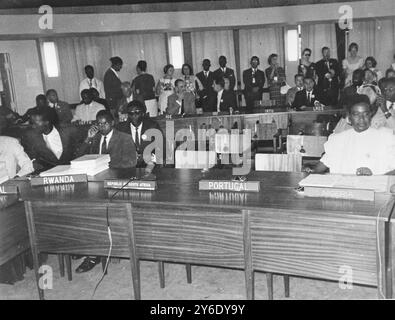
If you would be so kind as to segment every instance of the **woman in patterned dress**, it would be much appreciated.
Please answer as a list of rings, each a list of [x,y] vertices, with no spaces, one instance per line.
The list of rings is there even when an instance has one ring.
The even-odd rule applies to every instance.
[[[268,63],[270,66],[265,71],[266,77],[268,81],[268,84],[270,96],[270,100],[274,100],[277,107],[278,106],[285,105],[285,95],[281,95],[280,91],[282,86],[285,85],[286,75],[285,77],[285,72],[283,68],[279,66],[278,61],[278,54],[271,54],[268,59]]]
[[[156,93],[159,97],[158,108],[159,106],[159,114],[161,114],[166,110],[167,106],[167,97],[174,93],[175,83],[175,79],[173,78],[174,70],[174,66],[170,64],[169,64],[164,67],[164,77],[160,78],[158,82],[156,88]]]

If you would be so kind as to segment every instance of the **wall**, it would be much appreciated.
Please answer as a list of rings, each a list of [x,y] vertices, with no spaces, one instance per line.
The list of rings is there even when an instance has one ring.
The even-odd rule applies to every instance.
[[[37,94],[43,93],[43,85],[41,75],[41,71],[36,44],[35,40],[19,40],[15,41],[0,41],[0,53],[10,53],[16,96],[17,111],[22,114],[29,108],[35,105],[35,98]]]
[[[166,12],[129,13],[73,14],[54,14],[54,30],[41,30],[38,25],[39,15],[26,14],[2,15],[0,21],[0,36],[6,37],[21,36],[51,36],[63,34],[139,31],[184,31],[199,28],[211,28],[250,27],[266,24],[279,24],[294,25],[302,22],[337,21],[341,15],[338,10],[342,4],[349,4],[353,9],[354,18],[386,17],[395,15],[395,2],[391,0],[378,0],[374,1],[366,1],[290,6],[263,8],[256,8],[233,10],[225,10]]]

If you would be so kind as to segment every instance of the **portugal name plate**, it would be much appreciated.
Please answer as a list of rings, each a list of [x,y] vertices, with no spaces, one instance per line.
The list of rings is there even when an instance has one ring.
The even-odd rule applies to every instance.
[[[62,175],[58,176],[38,177],[32,177],[31,180],[31,186],[37,186],[61,184],[67,184],[80,183],[87,182],[87,175],[85,174],[78,174],[74,175]]]
[[[128,182],[128,179],[109,179],[104,181],[104,188],[113,189],[137,190],[156,190],[157,186],[157,185],[156,181],[142,180],[132,180]]]
[[[243,181],[221,180],[199,180],[199,190],[212,190],[221,191],[244,192],[260,192],[260,181]]]

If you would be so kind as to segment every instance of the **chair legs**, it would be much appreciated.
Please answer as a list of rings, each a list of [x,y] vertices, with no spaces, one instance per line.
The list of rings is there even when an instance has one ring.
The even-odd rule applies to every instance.
[[[160,284],[160,288],[165,288],[165,276],[164,267],[164,263],[163,261],[159,261],[158,263],[158,267]],[[192,283],[192,268],[191,264],[186,264],[186,269],[187,283],[190,284]]]
[[[58,254],[57,257],[58,255],[59,268],[60,272],[60,276],[63,277],[65,276],[65,271],[64,258],[63,254]]]
[[[66,269],[68,281],[72,281],[72,271],[71,256],[68,254],[66,254],[64,255],[66,264]]]
[[[266,273],[267,284],[268,292],[268,298],[269,300],[273,300],[273,274],[271,273]]]
[[[289,275],[285,275],[283,276],[284,284],[285,297],[289,298],[290,294],[290,279]]]
[[[159,277],[160,284],[160,288],[165,288],[165,278],[164,267],[164,263],[163,261],[159,261],[158,263]]]
[[[186,264],[186,269],[187,279],[187,283],[190,284],[192,283],[192,271],[191,264]]]

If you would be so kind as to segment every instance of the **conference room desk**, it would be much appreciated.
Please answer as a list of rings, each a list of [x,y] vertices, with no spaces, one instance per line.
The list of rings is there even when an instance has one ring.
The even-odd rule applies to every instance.
[[[18,201],[18,197],[15,195],[0,195],[0,283],[6,283],[11,284],[22,279],[25,272],[26,262],[23,255],[30,247],[29,238],[24,207],[22,202]]]
[[[268,112],[260,112],[249,114],[235,114],[231,115],[227,114],[209,115],[207,114],[182,117],[175,117],[171,119],[166,119],[163,117],[156,118],[163,132],[166,134],[166,127],[174,127],[174,133],[181,129],[188,129],[192,131],[197,138],[198,129],[203,128],[213,128],[217,130],[222,126],[227,129],[231,129],[237,125],[237,128],[241,130],[246,128],[253,129],[256,122],[259,121],[260,124],[271,124],[273,120],[279,129],[287,129],[289,134],[298,134],[301,130],[306,134],[312,134],[313,126],[314,122],[330,123],[329,129],[333,129],[340,118],[342,110],[338,109],[329,109],[322,111],[290,111]]]
[[[202,179],[219,179],[230,180],[231,170],[213,170],[203,174],[200,170],[160,168],[156,171],[158,187],[156,191],[123,190],[114,196],[115,190],[104,189],[103,180],[109,178],[131,177],[134,172],[109,170],[90,178],[88,183],[25,188],[22,200],[37,204],[49,202],[70,203],[75,207],[70,215],[60,208],[58,213],[47,210],[46,214],[53,215],[47,224],[45,234],[53,243],[46,244],[55,252],[78,253],[78,238],[83,238],[99,228],[101,240],[97,237],[91,249],[85,248],[82,253],[106,256],[108,252],[105,212],[99,213],[98,206],[106,207],[111,196],[113,203],[131,203],[138,259],[232,268],[245,270],[247,297],[254,298],[254,271],[337,281],[378,287],[378,297],[391,298],[393,290],[394,236],[394,225],[391,219],[395,202],[391,194],[377,194],[374,202],[304,197],[294,189],[305,173],[271,172],[251,172],[248,176],[248,181],[261,181],[261,190],[257,193],[249,192],[199,191],[198,182]],[[84,218],[85,227],[74,230],[70,239],[64,231],[59,231],[62,223]],[[109,212],[110,223],[121,223],[115,212]],[[77,209],[86,206],[93,203],[91,211]],[[114,249],[122,247],[115,238]],[[54,233],[51,239],[51,229]]]

